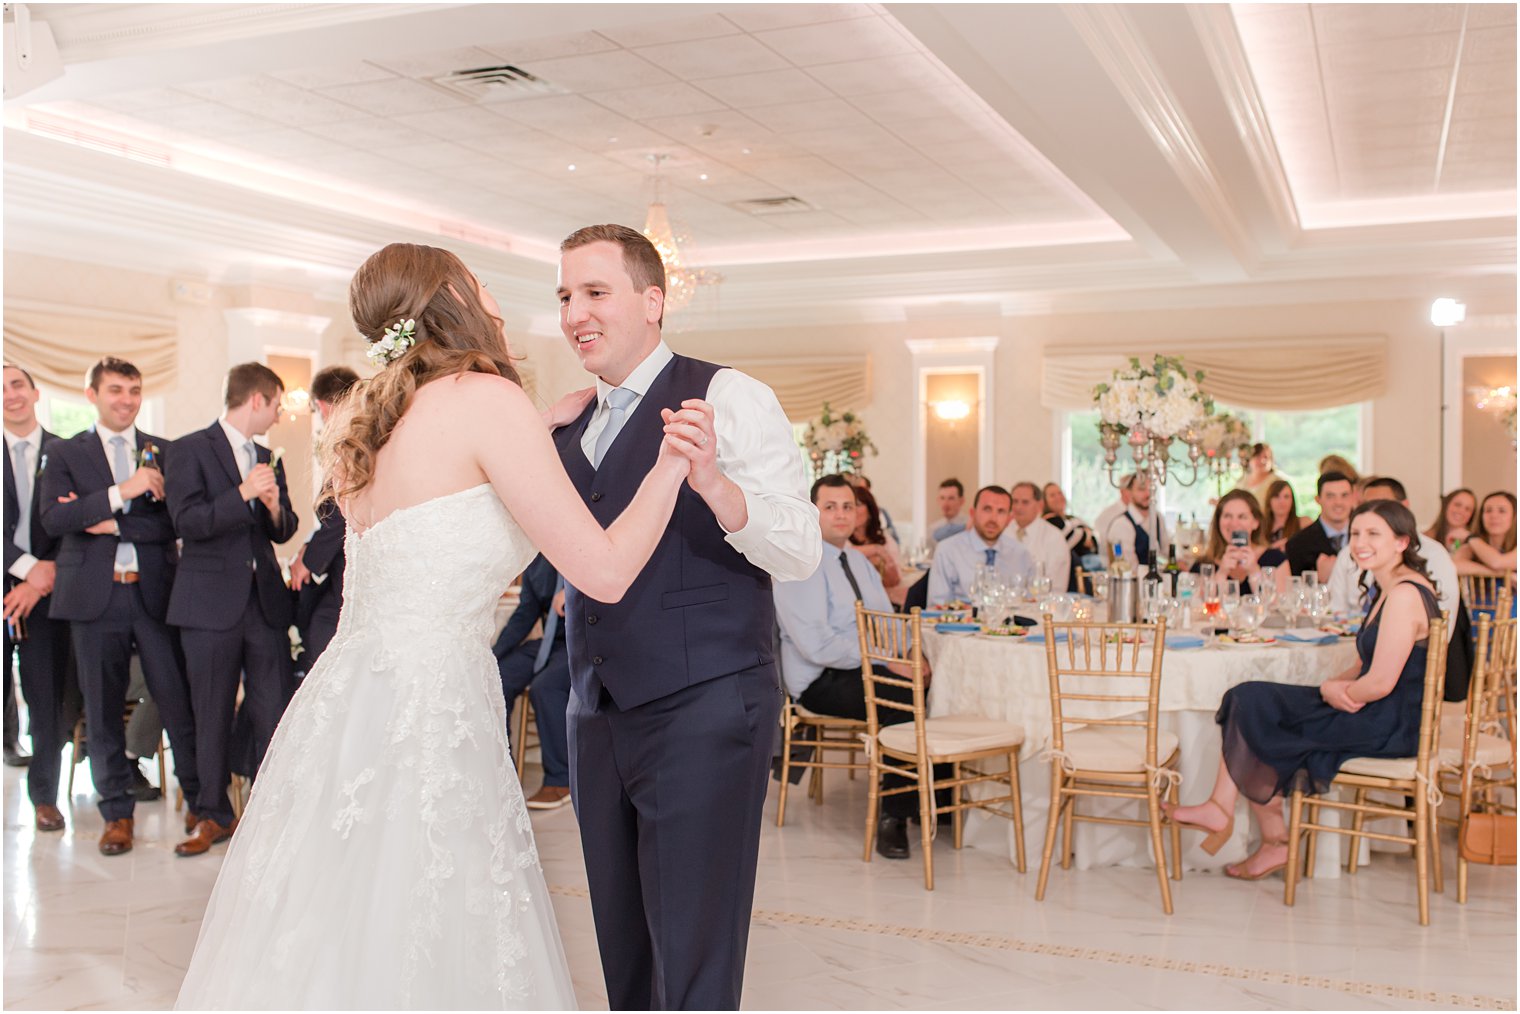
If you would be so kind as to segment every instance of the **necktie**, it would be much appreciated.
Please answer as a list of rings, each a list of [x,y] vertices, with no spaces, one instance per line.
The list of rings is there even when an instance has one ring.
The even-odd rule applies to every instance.
[[[984,550],[985,554],[985,565],[989,567],[995,567],[996,559],[997,550],[989,548]]]
[[[13,450],[14,475],[18,501],[17,527],[14,544],[29,554],[31,550],[31,533],[30,524],[32,476],[28,461],[29,442],[25,441],[17,441]]]
[[[256,446],[253,441],[249,440],[242,445],[246,460],[246,467],[243,474],[245,478],[257,464]],[[258,498],[248,501],[248,507],[251,512],[256,512],[257,508]]]
[[[1344,533],[1337,533],[1330,536],[1330,542],[1333,550],[1338,553],[1343,547],[1345,538]]]
[[[1027,532],[1027,528],[1018,528],[1016,532],[1017,538],[1021,541],[1025,541]]]
[[[534,663],[532,671],[535,675],[542,671],[546,666],[550,657],[560,618],[553,606],[552,598],[543,629],[543,636]],[[557,576],[553,592],[557,596],[564,587],[563,577]]]
[[[839,556],[839,560],[856,600],[863,602],[863,596],[857,580],[850,567],[848,562],[847,553],[842,550]]]
[[[607,402],[610,412],[606,425],[599,435],[594,449],[593,460],[594,467],[599,467],[607,450],[612,444],[626,421],[627,409],[638,397],[634,391],[621,388],[614,388],[608,393]]]
[[[131,477],[131,465],[128,457],[125,438],[120,435],[112,437],[110,441],[113,449],[113,476],[119,486]],[[118,570],[124,570],[132,566],[134,554],[131,544],[119,539],[115,555],[115,565]],[[122,513],[129,513],[132,506],[132,500],[126,500],[123,504]]]

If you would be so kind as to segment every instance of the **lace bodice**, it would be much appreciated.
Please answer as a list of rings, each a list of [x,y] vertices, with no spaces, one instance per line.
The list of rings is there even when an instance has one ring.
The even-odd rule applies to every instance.
[[[357,627],[392,632],[406,638],[489,640],[497,599],[533,559],[537,551],[488,484],[483,484],[394,511],[362,534],[350,525],[346,540],[345,602],[339,634]]]

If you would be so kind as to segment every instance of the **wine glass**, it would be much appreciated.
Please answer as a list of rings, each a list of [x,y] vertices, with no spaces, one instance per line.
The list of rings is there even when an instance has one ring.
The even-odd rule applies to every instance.
[[[1262,596],[1256,595],[1249,595],[1240,599],[1237,614],[1240,629],[1249,634],[1254,634],[1265,620],[1266,610]]]
[[[1277,607],[1284,619],[1286,628],[1291,630],[1297,626],[1298,617],[1306,611],[1310,592],[1296,576],[1286,592],[1278,597]]]
[[[1109,584],[1109,575],[1105,572],[1090,572],[1089,577],[1093,599],[1098,602],[1105,602],[1108,596]]]
[[[1310,599],[1309,606],[1310,617],[1315,627],[1323,626],[1328,622],[1332,612],[1332,601],[1329,586],[1320,585],[1313,588]]]
[[[1051,615],[1055,621],[1071,621],[1074,603],[1072,596],[1065,593],[1050,595],[1046,609]]]

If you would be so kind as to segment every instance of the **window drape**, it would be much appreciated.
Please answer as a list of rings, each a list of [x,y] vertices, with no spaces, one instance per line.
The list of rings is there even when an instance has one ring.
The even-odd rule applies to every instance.
[[[1092,387],[1110,379],[1113,370],[1126,368],[1132,355],[1147,363],[1155,354],[1183,357],[1189,369],[1205,371],[1204,389],[1218,401],[1240,408],[1293,411],[1328,408],[1373,399],[1386,392],[1386,335],[1332,335],[1203,342],[1156,343],[1149,347],[1098,345],[1044,349],[1041,405],[1052,410],[1084,410],[1092,407]]]
[[[809,357],[805,358],[725,359],[724,364],[749,375],[771,387],[787,417],[795,423],[817,418],[825,401],[836,411],[859,410],[869,404],[871,393],[870,359],[866,356],[851,357]]]
[[[176,387],[178,368],[178,337],[173,319],[145,317],[52,304],[7,301],[4,310],[3,332],[6,361],[29,371],[38,383],[73,392],[84,388],[88,369],[107,354],[130,361],[143,373],[146,387],[159,394]]]

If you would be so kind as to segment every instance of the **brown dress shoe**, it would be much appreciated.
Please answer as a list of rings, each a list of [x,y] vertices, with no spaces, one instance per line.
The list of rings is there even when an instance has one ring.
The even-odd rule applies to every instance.
[[[531,797],[527,799],[526,804],[529,809],[542,810],[549,810],[561,807],[570,802],[570,788],[562,786],[551,786],[545,785]]]
[[[35,820],[37,830],[47,832],[62,831],[65,827],[65,820],[61,812],[56,806],[48,804],[37,804],[35,808]]]
[[[195,813],[187,808],[185,813],[184,830],[187,835],[193,834],[196,826],[199,823],[200,819]]]
[[[209,818],[197,823],[191,836],[185,841],[175,847],[174,851],[177,856],[192,856],[204,854],[214,845],[231,837],[236,825],[236,819],[230,827],[224,826]]]
[[[105,829],[99,842],[99,850],[103,855],[116,855],[130,851],[133,846],[133,832],[134,822],[133,818],[123,818],[107,822]]]

